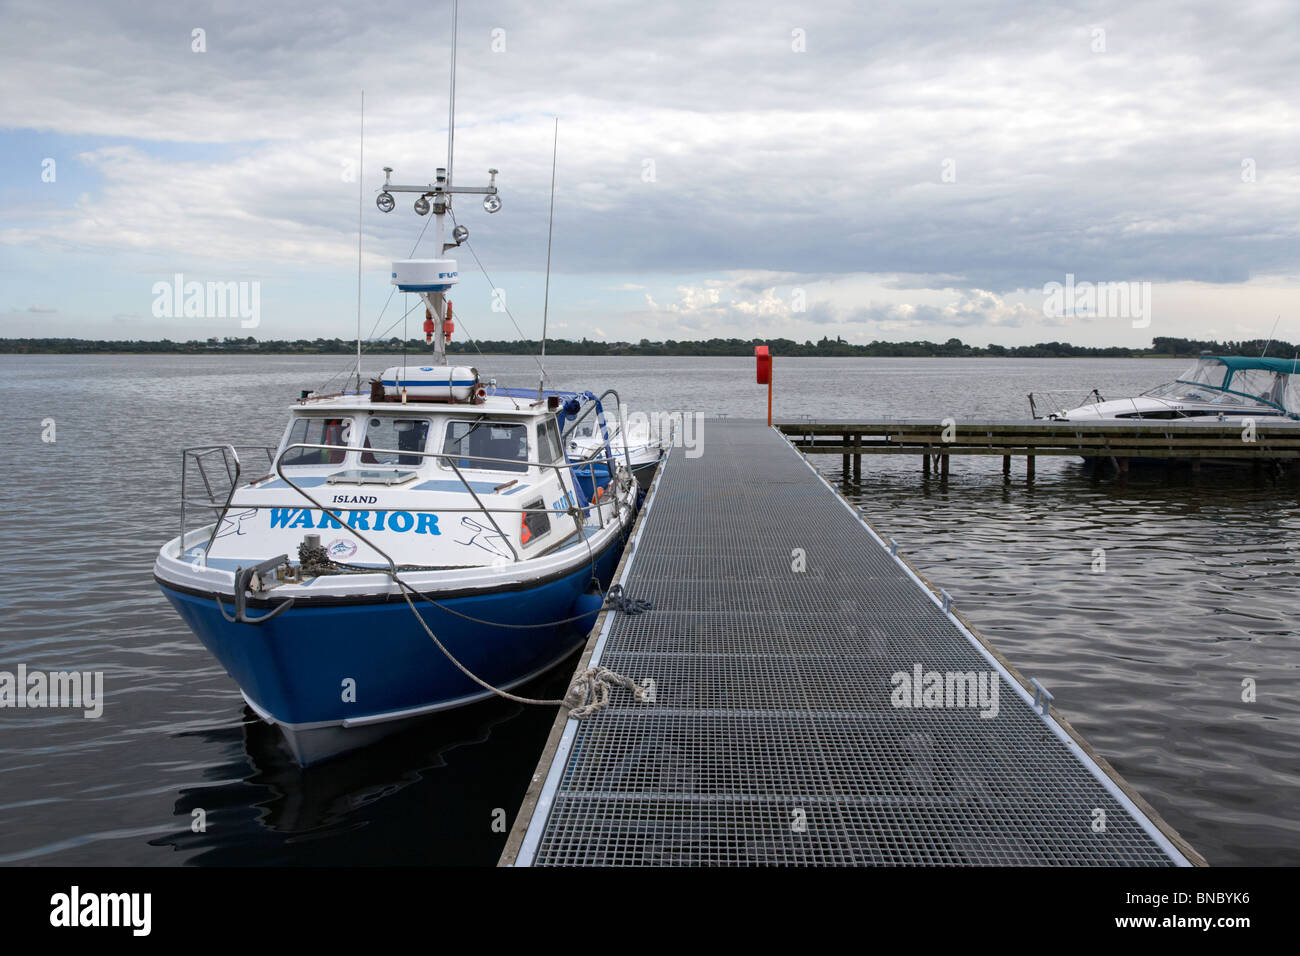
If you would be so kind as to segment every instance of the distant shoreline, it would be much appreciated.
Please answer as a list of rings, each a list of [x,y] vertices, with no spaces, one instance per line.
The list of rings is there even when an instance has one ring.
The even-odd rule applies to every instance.
[[[953,338],[942,344],[927,341],[854,344],[841,339],[798,342],[786,339],[715,339],[700,341],[622,342],[551,340],[545,344],[548,356],[638,357],[752,357],[755,345],[767,344],[775,357],[888,358],[1193,358],[1202,353],[1258,356],[1267,348],[1277,355],[1296,354],[1292,343],[1259,341],[1223,342],[1156,337],[1149,348],[1076,346],[1058,341],[1021,346],[972,346]],[[131,354],[191,355],[304,355],[343,356],[355,354],[356,340],[334,339],[257,341],[250,337],[188,342],[43,338],[0,338],[0,354],[126,355]],[[455,341],[448,346],[449,360],[490,355],[535,355],[541,352],[541,342],[484,340],[474,345]],[[422,339],[390,340],[363,343],[367,354],[426,353],[428,348]]]
[[[351,353],[264,350],[246,351],[177,352],[136,350],[130,351],[97,350],[89,352],[42,350],[7,350],[0,347],[0,356],[15,355],[81,355],[85,357],[100,356],[108,357],[134,355],[183,355],[187,357],[227,357],[237,355],[249,357],[316,356],[330,356],[345,357]],[[1198,356],[1135,351],[1131,354],[1119,355],[1076,355],[976,354],[959,356],[936,354],[911,354],[907,355],[875,354],[852,355],[838,354],[802,354],[790,356],[772,353],[779,357],[810,358],[920,358],[929,359],[952,358],[987,359],[1026,358],[1061,359],[1077,358],[1122,359],[1192,359]],[[657,357],[728,358],[747,357],[731,354],[670,353],[666,352],[647,353],[639,352],[610,353],[606,354],[556,352],[548,346],[547,357]],[[486,350],[481,353],[448,353],[449,360],[506,357],[512,357],[522,354]],[[364,351],[362,357],[400,353],[400,348]],[[428,354],[423,350],[412,349],[407,350],[413,356]]]

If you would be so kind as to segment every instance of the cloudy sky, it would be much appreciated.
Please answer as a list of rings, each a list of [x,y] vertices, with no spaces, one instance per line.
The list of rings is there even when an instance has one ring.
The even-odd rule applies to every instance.
[[[739,337],[906,339],[1144,345],[1155,335],[1237,338],[1300,335],[1300,127],[1297,123],[1300,10],[1295,2],[1041,4],[992,0],[934,3],[465,3],[460,10],[455,181],[478,185],[497,166],[504,205],[493,217],[467,196],[455,208],[491,281],[462,247],[457,323],[476,338],[515,338],[510,318],[492,307],[496,287],[527,336],[540,334],[553,122],[560,120],[550,333],[608,339]],[[357,189],[362,190],[362,332],[392,335],[404,296],[390,297],[388,261],[409,256],[424,223],[403,195],[389,216],[374,207],[385,164],[398,182],[427,182],[445,161],[451,0],[379,4],[14,0],[0,5],[0,336],[67,335],[90,338],[349,337],[357,327]],[[260,323],[250,331],[234,316],[157,317],[155,285],[183,281],[257,283]],[[1124,283],[1148,308],[1046,308],[1046,284]],[[358,181],[362,90],[365,98],[364,164]]]

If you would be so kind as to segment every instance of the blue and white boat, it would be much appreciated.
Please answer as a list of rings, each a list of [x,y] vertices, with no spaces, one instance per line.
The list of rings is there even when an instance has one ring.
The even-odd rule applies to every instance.
[[[558,663],[580,646],[598,611],[634,514],[638,489],[628,467],[608,453],[602,463],[611,476],[588,498],[576,473],[582,466],[565,457],[556,397],[486,396],[474,370],[425,367],[387,371],[399,385],[382,385],[375,396],[351,394],[306,398],[296,404],[269,473],[243,484],[240,449],[229,445],[186,450],[184,486],[191,507],[218,473],[232,475],[230,491],[213,524],[189,530],[164,545],[155,562],[154,577],[181,617],[235,680],[249,705],[263,719],[280,727],[300,764],[310,764],[399,729],[395,722],[480,700],[492,692],[464,675],[430,637],[425,624],[455,659],[482,681],[501,689],[516,687]],[[426,396],[435,391],[471,397],[437,400]]]
[[[629,460],[611,450],[601,396],[494,387],[473,368],[447,363],[448,292],[459,278],[455,260],[440,258],[395,261],[391,280],[399,290],[420,295],[428,310],[432,356],[422,363],[388,368],[364,390],[358,357],[356,388],[336,395],[306,395],[294,404],[278,448],[221,445],[187,449],[183,455],[181,533],[160,548],[153,575],[172,606],[236,682],[248,706],[281,730],[299,764],[308,765],[390,734],[415,718],[473,702],[524,683],[562,661],[581,645],[595,620],[634,517],[639,491]],[[456,193],[480,193],[489,212],[500,207],[494,178],[487,187],[458,187],[442,169],[433,183],[415,186],[384,185],[379,208],[391,211],[394,192],[417,192],[416,212],[434,212],[439,255],[463,242],[467,232],[459,225],[446,244],[444,223]],[[567,451],[571,432],[590,420],[606,439],[598,451],[576,461]],[[211,509],[215,521],[190,529],[186,523],[196,506]],[[250,454],[269,463],[248,480]]]

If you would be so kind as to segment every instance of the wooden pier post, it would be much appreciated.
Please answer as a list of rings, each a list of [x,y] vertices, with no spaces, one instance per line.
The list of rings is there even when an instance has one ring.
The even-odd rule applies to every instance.
[[[1037,456],[1082,457],[1085,471],[1094,481],[1128,475],[1133,462],[1155,457],[1168,461],[1167,470],[1186,462],[1195,475],[1208,463],[1225,457],[1254,465],[1261,480],[1275,475],[1300,482],[1300,430],[1271,423],[1260,437],[1261,445],[1238,448],[1239,426],[1201,421],[1196,429],[1171,429],[1163,422],[1100,421],[1077,424],[1036,421],[1028,425],[1019,421],[980,423],[978,427],[945,443],[931,421],[891,420],[876,422],[785,423],[777,426],[790,442],[825,465],[827,475],[834,475],[829,456],[840,455],[844,486],[863,481],[863,456],[878,454],[920,455],[922,476],[945,478],[951,474],[953,453],[1001,457],[1003,482],[1011,480],[1016,456],[1025,456],[1027,480],[1036,480]],[[1274,458],[1290,461],[1289,466],[1276,463]]]

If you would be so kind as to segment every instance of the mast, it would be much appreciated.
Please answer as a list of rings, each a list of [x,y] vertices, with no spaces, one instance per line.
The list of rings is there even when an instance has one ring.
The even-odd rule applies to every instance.
[[[452,186],[454,147],[455,112],[456,58],[458,34],[458,0],[452,0],[452,19],[451,36],[452,40],[450,60],[449,105],[447,164],[447,186]]]
[[[452,0],[451,44],[449,78],[449,104],[447,166],[445,170],[438,170],[439,180],[444,181],[447,188],[451,188],[454,157],[455,100],[458,5],[458,0]],[[446,316],[446,296],[444,292],[434,292],[426,301],[434,320],[435,329],[433,340],[433,365],[446,365],[446,338],[444,331]],[[433,208],[435,216],[435,238],[440,255],[448,249],[445,243],[446,228],[445,219],[450,209],[451,199],[448,195],[442,203],[435,200]]]
[[[553,142],[553,158],[548,235],[546,277],[544,299],[543,334],[542,338],[541,351],[539,385],[539,399],[544,389],[545,379],[544,365],[546,352],[549,300],[549,283],[551,268],[551,260],[557,149],[558,145],[558,116],[555,120],[555,128]]]
[[[357,331],[355,373],[358,393],[361,388],[361,362],[362,346],[361,323],[362,271],[362,237],[364,182],[364,90],[361,90],[361,128],[359,152],[359,163],[357,176],[358,184],[358,268],[357,291]]]
[[[444,333],[446,293],[441,291],[421,293],[433,318],[434,328],[432,347],[432,364],[437,366],[446,365],[446,338]],[[436,248],[442,252],[446,250],[445,237],[445,220],[450,204],[450,196],[436,195],[432,204],[433,213],[435,217],[435,234]],[[436,174],[436,181],[445,187],[449,185],[447,178],[447,169],[439,168]]]
[[[446,218],[450,213],[453,194],[476,194],[485,196],[483,206],[488,213],[495,213],[502,207],[495,181],[498,169],[489,169],[490,181],[487,187],[453,187],[452,182],[454,147],[455,87],[458,2],[453,0],[452,14],[447,166],[437,168],[434,183],[422,185],[400,185],[390,183],[392,167],[384,167],[385,183],[376,203],[381,212],[390,213],[396,205],[392,193],[419,193],[414,205],[415,212],[422,217],[432,212],[435,218],[434,232],[439,258],[468,239],[469,229],[461,224],[452,229],[452,242],[446,242]],[[432,361],[436,365],[446,365],[446,338],[444,331],[446,316],[446,296],[445,289],[417,289],[433,321]],[[446,265],[441,272],[450,276],[448,286],[456,281],[456,263],[449,259],[438,259]]]

